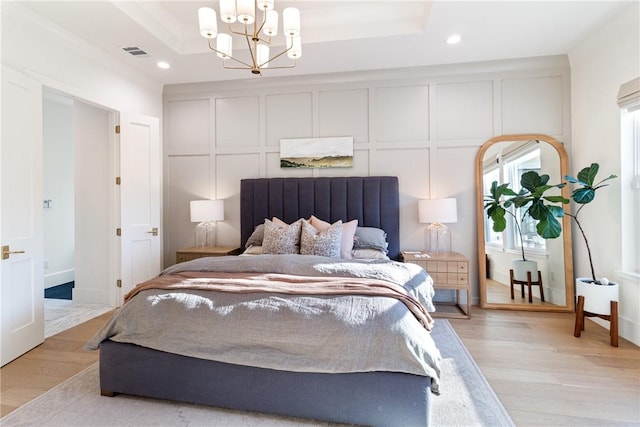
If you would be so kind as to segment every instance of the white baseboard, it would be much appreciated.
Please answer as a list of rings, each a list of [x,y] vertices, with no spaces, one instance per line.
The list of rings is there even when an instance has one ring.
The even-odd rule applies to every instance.
[[[75,269],[70,269],[49,274],[45,274],[44,279],[44,287],[45,289],[74,281],[75,279]]]

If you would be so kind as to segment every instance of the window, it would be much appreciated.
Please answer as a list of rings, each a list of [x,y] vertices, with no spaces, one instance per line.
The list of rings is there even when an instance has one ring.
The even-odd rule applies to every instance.
[[[640,98],[636,109],[630,108],[621,110],[621,169],[622,233],[622,271],[629,273],[640,274]]]

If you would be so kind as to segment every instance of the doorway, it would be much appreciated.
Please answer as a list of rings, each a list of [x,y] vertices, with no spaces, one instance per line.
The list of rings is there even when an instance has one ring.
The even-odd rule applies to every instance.
[[[104,109],[90,105],[49,89],[43,89],[43,184],[44,280],[45,294],[72,284],[70,299],[45,298],[45,338],[97,316],[113,308],[109,287],[111,248],[111,188],[112,164],[110,126],[112,113]]]

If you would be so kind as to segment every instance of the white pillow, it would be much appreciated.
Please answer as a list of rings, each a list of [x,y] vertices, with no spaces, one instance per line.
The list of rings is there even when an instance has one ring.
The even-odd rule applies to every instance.
[[[342,224],[342,230],[340,258],[351,259],[352,257],[352,252],[354,241],[354,237],[358,224],[358,220],[356,219]],[[330,223],[323,221],[312,215],[309,221],[313,227],[320,231],[322,231],[330,227]]]

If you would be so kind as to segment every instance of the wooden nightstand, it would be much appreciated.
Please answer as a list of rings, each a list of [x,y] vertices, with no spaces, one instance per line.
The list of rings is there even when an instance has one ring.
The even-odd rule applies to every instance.
[[[403,251],[402,256],[404,262],[414,263],[420,266],[427,271],[433,280],[435,289],[448,289],[456,291],[456,301],[453,305],[455,311],[445,309],[447,304],[438,303],[437,306],[443,306],[433,313],[434,317],[445,317],[466,318],[470,318],[470,296],[469,263],[467,258],[461,254],[454,252],[441,254],[417,252]],[[460,305],[460,295],[462,291],[466,291],[466,304]]]
[[[230,255],[237,248],[232,246],[218,246],[214,247],[193,247],[189,248],[181,249],[176,252],[176,262],[179,263],[199,258],[206,257],[217,257],[221,256]]]

